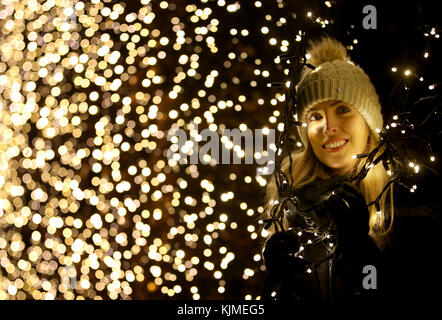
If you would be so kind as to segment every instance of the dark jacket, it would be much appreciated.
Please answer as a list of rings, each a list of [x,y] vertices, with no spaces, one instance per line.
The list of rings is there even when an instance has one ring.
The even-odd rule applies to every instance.
[[[374,300],[383,301],[402,299],[431,299],[435,290],[440,290],[441,278],[437,262],[441,251],[439,235],[441,224],[439,201],[430,202],[424,197],[411,197],[402,191],[395,194],[395,217],[388,244],[381,251],[364,230],[356,228],[356,232],[367,236],[358,236],[354,233],[340,238],[332,228],[329,233],[330,237],[319,242],[315,229],[302,224],[302,219],[298,221],[294,219],[290,230],[274,234],[267,242],[264,255],[268,272],[261,299],[291,302],[333,301],[353,300],[364,301]],[[356,224],[362,225],[365,223],[350,221],[350,225],[341,228],[351,228]],[[310,238],[314,242],[316,238],[317,244],[303,246]],[[312,215],[325,216],[324,212],[320,213],[316,210]],[[300,251],[301,245],[305,248]]]
[[[440,238],[442,223],[440,207],[433,202],[405,207],[398,207],[391,236],[391,242],[383,252],[386,262],[384,266],[385,279],[383,288],[385,296],[390,299],[401,300],[420,300],[424,301],[439,298],[442,282],[442,277],[440,261],[442,260],[442,242]]]

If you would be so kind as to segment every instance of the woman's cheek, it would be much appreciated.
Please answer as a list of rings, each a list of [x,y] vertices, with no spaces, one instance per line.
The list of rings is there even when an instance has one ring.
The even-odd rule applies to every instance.
[[[318,127],[313,124],[309,124],[307,128],[307,135],[311,144],[317,143],[318,139],[319,139],[319,131]]]
[[[321,145],[321,143],[319,139],[313,139],[312,144],[314,148],[317,152],[320,152],[322,148]]]

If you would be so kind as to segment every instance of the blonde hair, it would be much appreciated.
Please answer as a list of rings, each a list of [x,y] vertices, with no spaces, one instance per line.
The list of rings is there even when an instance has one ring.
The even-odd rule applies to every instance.
[[[313,181],[318,177],[324,179],[330,178],[329,169],[323,164],[319,160],[314,153],[308,139],[304,138],[304,148],[300,150],[296,150],[291,153],[292,163],[292,169],[291,176],[293,180],[293,189],[298,188]],[[379,248],[383,249],[388,242],[388,235],[392,228],[394,214],[393,199],[393,184],[391,184],[388,192],[383,193],[379,203],[381,211],[379,214],[374,205],[369,207],[370,218],[369,219],[369,234]],[[390,178],[386,170],[380,161],[370,169],[365,177],[361,182],[359,187],[365,199],[367,204],[375,200],[389,182]],[[274,177],[273,175],[266,187],[266,200],[264,214],[266,218],[270,218],[270,212],[274,205],[274,201],[278,199],[278,191]],[[366,152],[370,152],[378,145],[371,130],[370,129],[367,143]],[[290,158],[287,156],[282,160],[281,170],[284,174],[289,175]],[[365,159],[361,157],[357,162],[351,174],[353,176],[359,172],[364,167]],[[283,225],[286,230],[289,226],[286,217],[284,215]],[[375,158],[385,150],[381,148],[377,153]],[[302,133],[301,136],[305,136],[305,128],[300,128]],[[275,231],[273,227],[269,229],[270,234]]]

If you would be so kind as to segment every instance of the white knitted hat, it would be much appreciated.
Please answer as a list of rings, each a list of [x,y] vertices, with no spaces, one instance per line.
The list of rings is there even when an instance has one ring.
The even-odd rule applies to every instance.
[[[360,67],[355,65],[349,58],[346,50],[342,43],[328,37],[324,37],[318,42],[310,44],[308,63],[316,67],[315,71],[305,66],[301,78],[297,86],[297,108],[296,113],[299,121],[303,121],[305,115],[309,108],[323,101],[330,100],[340,100],[348,103],[361,113],[377,141],[380,135],[376,132],[376,128],[382,130],[383,122],[379,100],[377,93],[367,74]]]

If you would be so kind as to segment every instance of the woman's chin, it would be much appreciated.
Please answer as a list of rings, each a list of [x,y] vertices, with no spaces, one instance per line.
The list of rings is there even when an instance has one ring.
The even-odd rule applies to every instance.
[[[350,172],[354,167],[355,165],[355,163],[341,163],[337,164],[336,162],[331,163],[331,162],[325,165],[330,169],[328,170],[334,175],[343,175]]]

